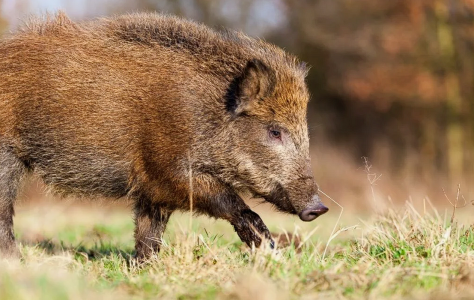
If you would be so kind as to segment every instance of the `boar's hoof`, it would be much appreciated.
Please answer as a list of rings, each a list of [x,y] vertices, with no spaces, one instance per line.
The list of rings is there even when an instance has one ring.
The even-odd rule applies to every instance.
[[[275,249],[275,243],[273,239],[270,239],[269,244],[270,249],[273,249],[271,250]]]
[[[302,211],[299,215],[300,219],[303,221],[307,222],[311,221],[315,219],[321,215],[325,214],[329,209],[322,204],[317,204],[316,206],[310,207]]]

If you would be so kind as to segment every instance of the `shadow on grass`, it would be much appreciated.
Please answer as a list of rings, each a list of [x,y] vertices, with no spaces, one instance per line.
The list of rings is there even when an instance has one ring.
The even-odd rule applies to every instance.
[[[105,258],[122,258],[127,261],[134,258],[135,251],[126,247],[121,247],[104,242],[100,240],[91,246],[87,246],[80,244],[76,246],[72,245],[66,245],[61,241],[56,242],[51,239],[42,239],[37,241],[19,240],[22,245],[38,249],[49,255],[58,255],[66,252],[74,255],[75,259],[82,258],[88,260],[99,260]]]

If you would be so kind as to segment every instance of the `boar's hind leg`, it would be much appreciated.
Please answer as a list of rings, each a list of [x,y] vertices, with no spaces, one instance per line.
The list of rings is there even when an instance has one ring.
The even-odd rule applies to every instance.
[[[152,201],[137,200],[135,206],[135,241],[136,257],[140,260],[144,260],[150,257],[153,253],[157,253],[159,251],[161,243],[161,239],[172,211],[161,208],[157,205],[150,202]]]
[[[0,257],[10,257],[19,256],[15,243],[13,229],[14,203],[21,180],[25,171],[24,165],[14,154],[13,149],[0,145]]]

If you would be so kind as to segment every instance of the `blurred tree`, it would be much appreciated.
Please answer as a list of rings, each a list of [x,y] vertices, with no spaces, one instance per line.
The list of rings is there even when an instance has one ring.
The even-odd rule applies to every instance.
[[[3,9],[2,11],[3,5],[3,0],[0,0],[0,36],[5,32],[8,27],[8,24],[6,20],[3,16]]]
[[[474,31],[473,25],[474,5],[472,0],[397,0],[389,1],[367,0],[303,0],[299,1],[283,0],[289,22],[284,37],[292,35],[291,49],[314,67],[308,80],[316,98],[313,108],[334,141],[357,146],[356,157],[367,155],[378,160],[379,164],[390,162],[391,168],[400,172],[405,176],[409,173],[430,178],[436,170],[450,175],[454,181],[465,175],[474,173],[472,159],[474,118],[473,109]],[[382,144],[390,149],[388,157],[379,150]]]
[[[440,0],[435,0],[433,8],[436,20],[439,54],[438,56],[445,79],[446,115],[445,114],[446,137],[446,149],[448,170],[451,175],[457,179],[461,178],[463,167],[463,147],[462,143],[464,134],[462,129],[461,110],[462,112],[463,99],[460,92],[459,71],[456,59],[456,50],[454,42],[455,27],[451,20],[450,11],[450,3]]]

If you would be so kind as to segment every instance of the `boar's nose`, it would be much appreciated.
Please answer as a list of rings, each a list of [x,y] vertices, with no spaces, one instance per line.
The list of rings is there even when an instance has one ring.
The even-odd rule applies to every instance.
[[[299,214],[300,219],[303,221],[308,222],[313,220],[327,212],[329,209],[321,203],[317,203],[316,205],[309,207],[305,209],[301,212]]]

